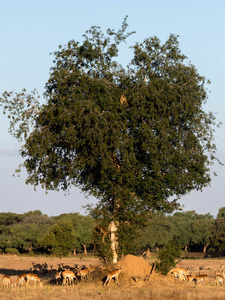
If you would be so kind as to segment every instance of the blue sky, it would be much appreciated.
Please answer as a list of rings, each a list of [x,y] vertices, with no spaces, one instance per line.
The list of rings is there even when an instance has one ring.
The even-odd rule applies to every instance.
[[[122,64],[127,65],[133,53],[128,47],[136,42],[142,42],[145,38],[156,35],[163,43],[171,33],[179,35],[180,48],[196,67],[200,74],[211,80],[208,102],[205,107],[205,111],[211,111],[216,114],[217,120],[223,122],[222,126],[215,133],[215,141],[218,149],[217,156],[221,161],[225,163],[225,139],[223,134],[225,121],[225,95],[224,91],[225,73],[225,1],[219,0],[166,0],[138,0],[115,0],[111,1],[89,0],[76,1],[62,0],[31,0],[8,0],[0,2],[0,34],[1,38],[0,57],[0,95],[5,91],[14,90],[18,92],[25,88],[30,91],[36,88],[41,96],[44,91],[44,86],[48,79],[53,60],[53,56],[49,54],[57,50],[59,45],[65,45],[69,40],[74,39],[80,42],[82,34],[93,25],[100,26],[104,32],[108,28],[119,29],[124,17],[128,15],[128,31],[137,31],[128,39],[128,44],[121,47],[121,53],[119,59]],[[49,215],[56,215],[67,212],[79,212],[84,213],[82,206],[88,203],[95,202],[94,198],[86,199],[77,188],[73,188],[69,195],[65,196],[63,192],[51,192],[47,194],[40,188],[35,192],[32,186],[25,185],[25,170],[19,178],[12,176],[21,159],[18,152],[20,146],[14,138],[7,132],[8,120],[2,113],[0,108],[0,189],[1,193],[0,212],[10,212],[22,213],[31,210],[38,209]],[[216,216],[219,208],[225,206],[224,200],[225,190],[225,167],[215,164],[211,169],[217,172],[218,176],[212,178],[212,184],[201,192],[193,192],[189,195],[181,199],[180,203],[184,206],[184,210],[194,210],[198,213],[210,213]]]

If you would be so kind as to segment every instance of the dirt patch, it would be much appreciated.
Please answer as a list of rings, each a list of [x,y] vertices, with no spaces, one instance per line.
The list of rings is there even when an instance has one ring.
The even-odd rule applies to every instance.
[[[122,272],[125,276],[132,277],[130,276],[144,277],[150,273],[152,267],[148,261],[146,261],[143,257],[139,257],[131,255],[126,255],[124,259],[119,261],[117,264],[118,265],[122,265]]]

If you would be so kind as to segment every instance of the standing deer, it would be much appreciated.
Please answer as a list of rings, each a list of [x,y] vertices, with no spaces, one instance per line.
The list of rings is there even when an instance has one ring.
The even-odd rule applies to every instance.
[[[2,282],[3,288],[9,289],[7,288],[12,287],[13,287],[13,283],[10,277],[6,275],[4,277],[3,275]]]
[[[122,267],[119,268],[121,269],[117,269],[108,273],[107,276],[106,280],[104,284],[105,287],[108,283],[109,285],[111,281],[114,277],[114,279],[117,285],[119,285],[119,281],[118,277],[121,271]]]

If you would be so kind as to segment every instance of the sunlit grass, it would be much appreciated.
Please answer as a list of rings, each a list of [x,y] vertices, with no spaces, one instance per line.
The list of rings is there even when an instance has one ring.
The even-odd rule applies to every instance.
[[[197,299],[202,300],[213,299],[225,299],[225,287],[216,286],[213,277],[213,271],[220,266],[222,260],[204,260],[183,260],[179,262],[179,266],[189,266],[191,271],[196,273],[200,270],[201,273],[207,273],[210,277],[209,284],[201,283],[197,286],[193,283],[183,283],[178,280],[168,276],[161,276],[157,273],[152,276],[148,283],[142,280],[135,282],[123,276],[120,277],[120,286],[117,286],[113,280],[109,286],[103,286],[101,281],[96,280],[92,282],[88,281],[81,282],[73,286],[58,286],[49,284],[49,280],[43,277],[44,287],[36,286],[32,284],[28,287],[4,289],[0,286],[0,299],[5,300],[65,300],[96,299],[119,300],[124,299],[137,300],[148,299],[152,300],[171,299],[188,299],[193,300]],[[20,270],[29,270],[32,261],[39,262],[45,262],[56,267],[61,260],[59,258],[47,257],[37,257],[33,258],[27,257],[0,256],[2,272]],[[68,258],[63,258],[63,263],[68,264],[78,263],[81,264],[88,262],[88,260],[81,261],[72,257]],[[12,278],[14,282],[18,276],[14,274]],[[89,263],[93,263],[94,260],[89,259]],[[2,277],[3,273],[0,273],[0,283]],[[97,262],[95,257],[95,264]]]

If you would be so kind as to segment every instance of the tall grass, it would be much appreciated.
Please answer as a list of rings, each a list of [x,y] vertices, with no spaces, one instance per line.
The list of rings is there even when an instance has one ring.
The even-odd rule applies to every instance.
[[[225,299],[225,287],[218,287],[213,284],[206,286],[204,284],[196,286],[193,284],[182,283],[177,280],[165,278],[166,277],[159,277],[157,278],[153,278],[147,283],[142,282],[138,284],[130,282],[121,281],[121,286],[116,286],[114,282],[108,287],[104,287],[99,283],[80,283],[75,286],[57,286],[45,285],[42,287],[32,285],[27,287],[17,288],[11,288],[7,290],[1,288],[0,293],[0,299],[5,300],[11,299],[20,300],[58,300],[101,299],[129,299],[134,300],[149,299],[153,300],[168,299],[178,300],[179,299],[203,300],[210,299]]]

